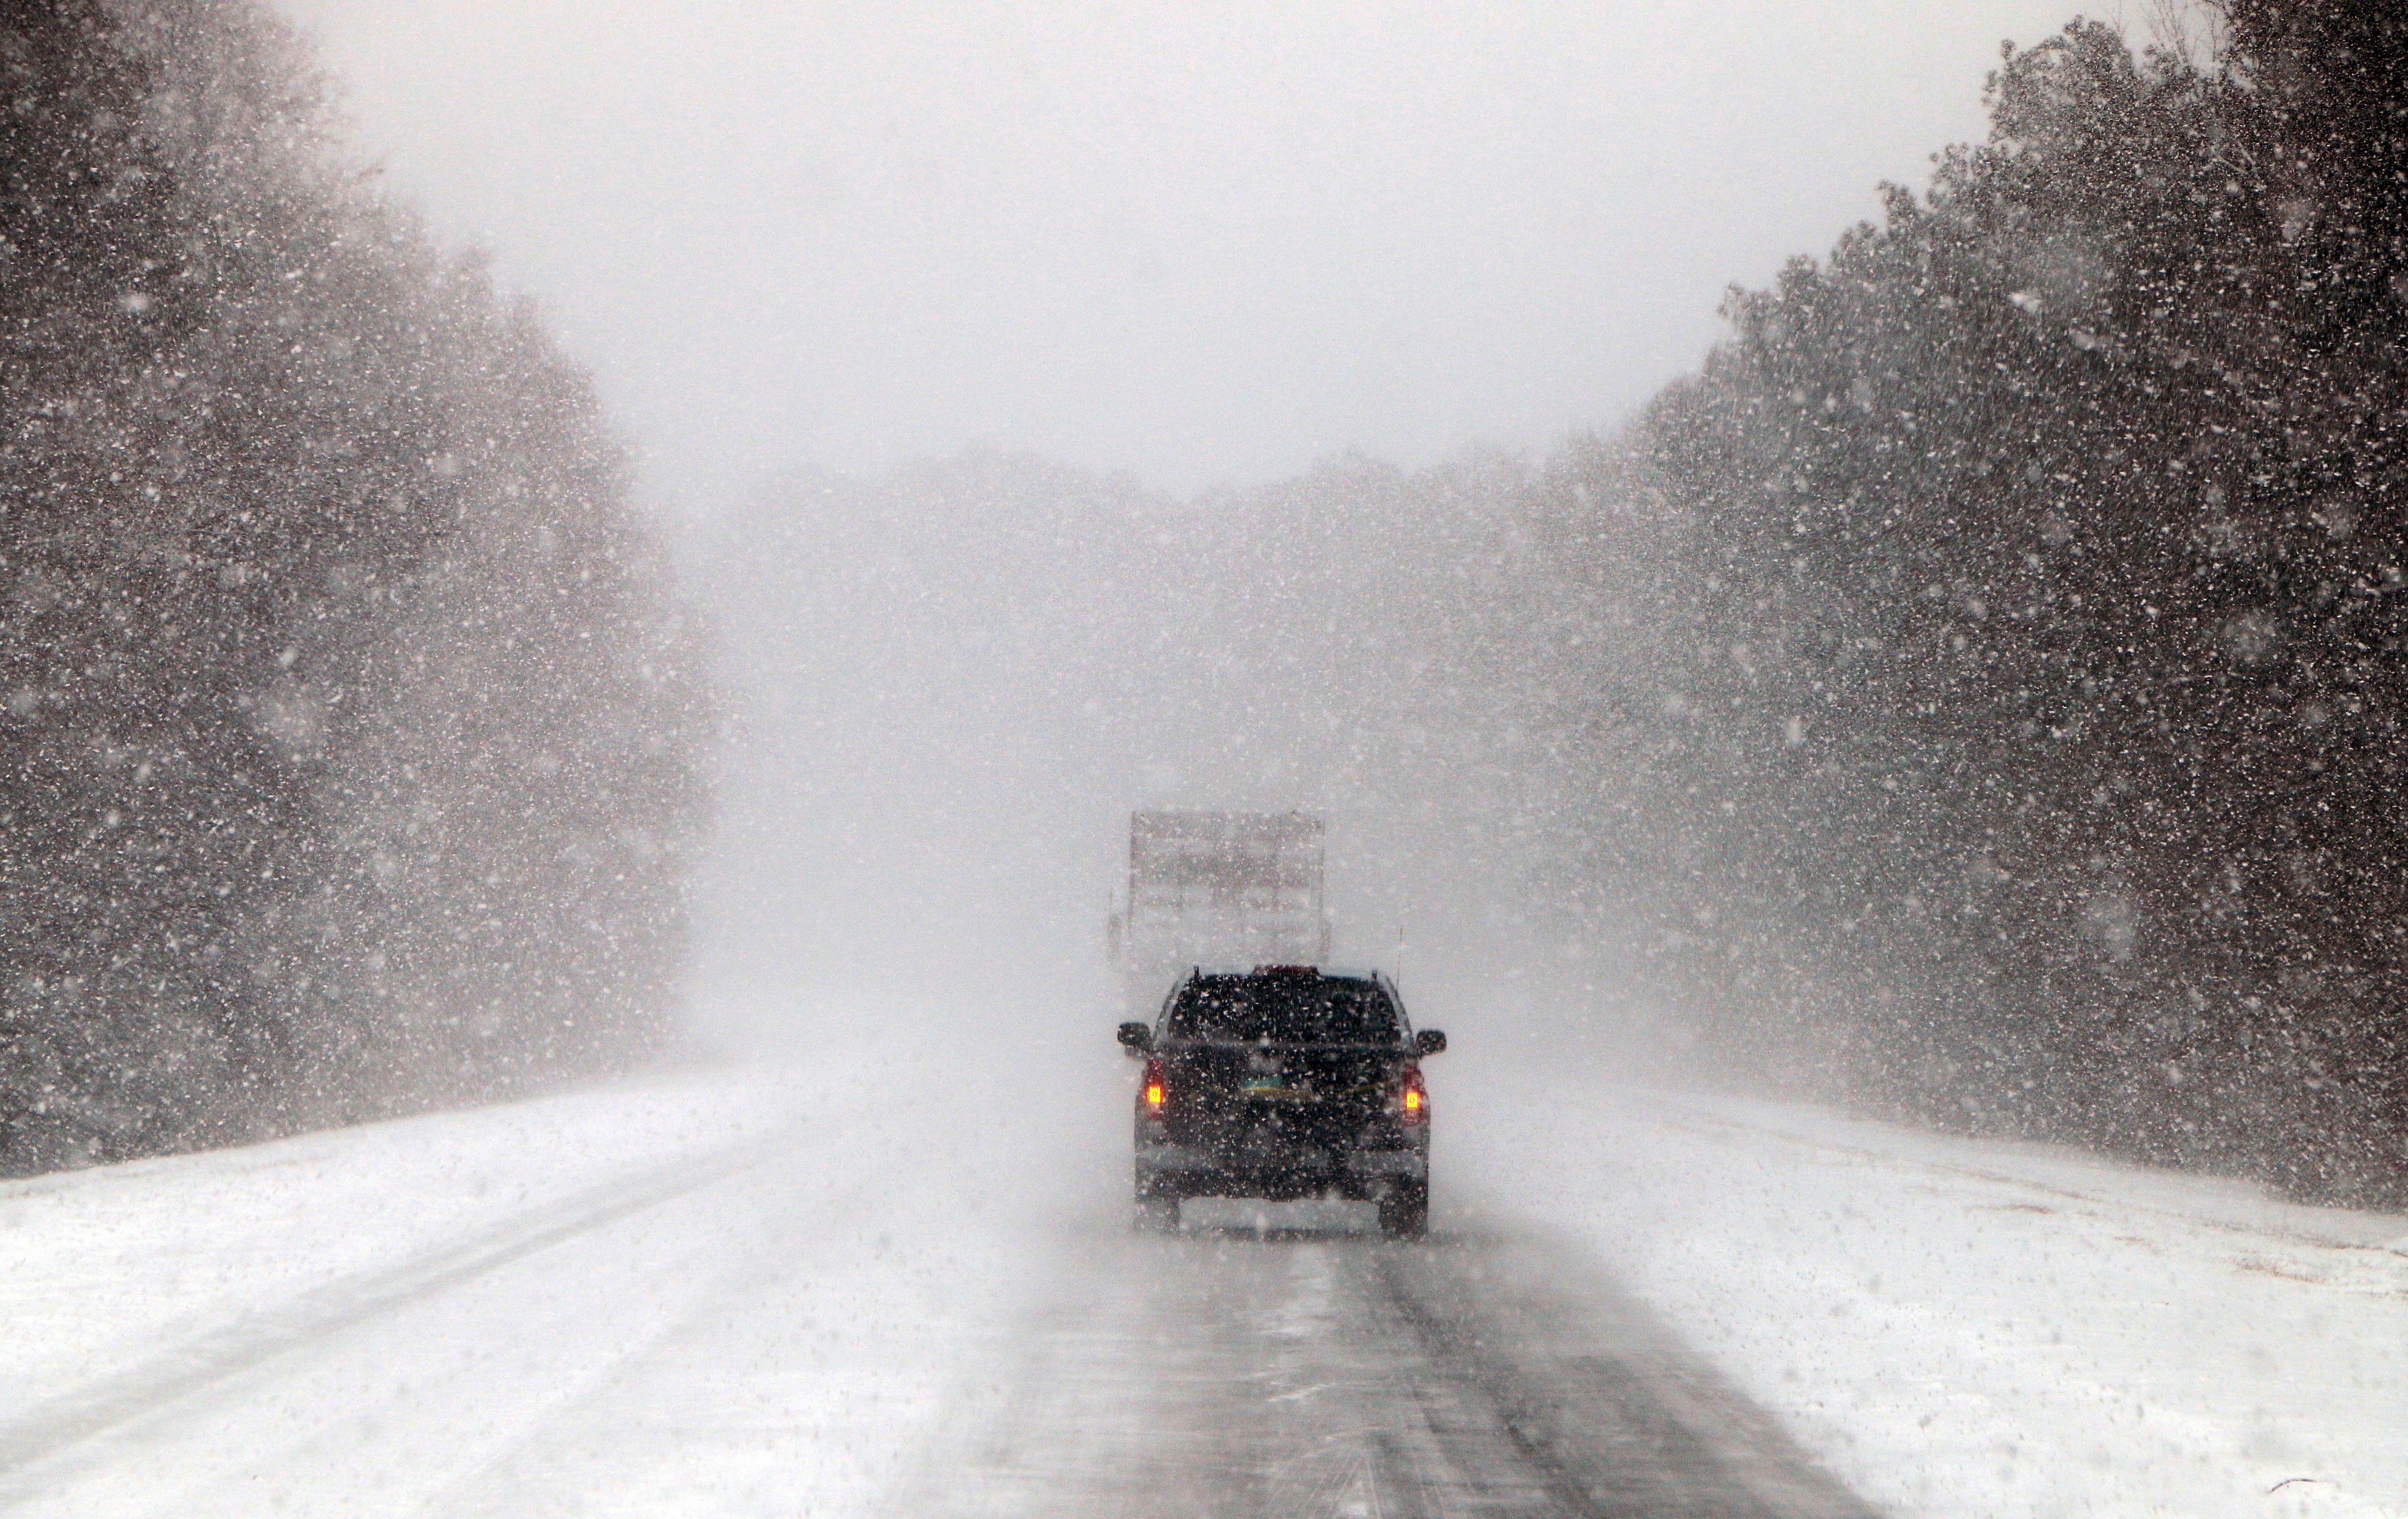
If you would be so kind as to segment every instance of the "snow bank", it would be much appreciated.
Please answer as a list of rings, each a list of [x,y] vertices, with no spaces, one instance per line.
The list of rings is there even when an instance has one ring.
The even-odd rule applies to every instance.
[[[1510,1093],[1471,1072],[1442,1149],[1463,1195],[1570,1229],[1861,1494],[1897,1513],[1955,1516],[2408,1514],[2408,1218],[2290,1206],[2246,1183],[2148,1171],[2049,1147],[1939,1138],[1797,1106],[1518,1080]]]
[[[791,1098],[772,1083],[698,1075],[307,1135],[271,1143],[0,1182],[0,1422],[177,1344],[279,1311],[298,1297],[653,1169],[752,1146],[792,1121]]]

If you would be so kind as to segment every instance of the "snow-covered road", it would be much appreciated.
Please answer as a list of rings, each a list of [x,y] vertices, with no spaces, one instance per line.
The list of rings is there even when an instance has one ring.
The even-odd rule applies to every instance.
[[[0,1353],[0,1510],[35,1515],[859,1512],[874,1502],[981,1318],[1002,1311],[1019,1286],[1010,1227],[955,1226],[977,1214],[976,1168],[949,1168],[938,1124],[853,1065],[840,1082],[803,1073],[696,1076],[0,1186],[0,1299],[12,1330]]]
[[[1442,1122],[1438,1231],[1427,1246],[1381,1242],[1344,1207],[1202,1208],[1176,1240],[1125,1233],[1124,1071],[1110,1055],[983,1059],[853,1051],[772,1071],[700,1074],[0,1186],[0,1512],[51,1515],[1847,1513],[1864,1512],[1826,1469],[1897,1514],[2408,1512],[2396,1432],[2408,1427],[2408,1221],[2286,1208],[2233,1184],[2166,1178],[2039,1149],[1942,1141],[1801,1110],[1583,1087],[1475,1059],[1433,1068]]]
[[[1223,1203],[1196,1209],[1175,1240],[1096,1229],[1006,1340],[1010,1378],[957,1400],[885,1512],[1025,1519],[1071,1514],[1127,1519],[1241,1519],[1268,1515],[1731,1516],[1735,1519],[1858,1519],[1870,1513],[1588,1265],[1538,1240],[1457,1227],[1419,1245],[1380,1240],[1365,1209],[1339,1204],[1268,1210]]]

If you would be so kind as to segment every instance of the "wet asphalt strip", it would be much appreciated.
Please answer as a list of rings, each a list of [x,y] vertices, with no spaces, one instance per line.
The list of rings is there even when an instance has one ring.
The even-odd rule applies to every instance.
[[[1873,1512],[1797,1449],[1784,1434],[1593,1266],[1550,1240],[1469,1232],[1407,1244],[1344,1231],[1192,1227],[1173,1239],[1129,1238],[1096,1230],[1068,1252],[1060,1292],[996,1347],[1009,1370],[999,1384],[958,1394],[937,1440],[890,1497],[892,1515],[1083,1515],[1157,1519],[1420,1519],[1460,1514],[1628,1519],[1869,1519]]]
[[[1377,1252],[1369,1258],[1387,1304],[1422,1353],[1414,1385],[1459,1388],[1477,1416],[1459,1439],[1461,1472],[1519,1469],[1548,1495],[1530,1513],[1590,1516],[1811,1516],[1827,1519],[1870,1515],[1872,1511],[1801,1453],[1773,1421],[1726,1383],[1631,1297],[1562,1250],[1493,1237]]]

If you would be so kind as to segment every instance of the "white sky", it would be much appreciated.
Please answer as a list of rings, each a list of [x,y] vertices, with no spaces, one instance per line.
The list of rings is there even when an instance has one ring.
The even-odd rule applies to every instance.
[[[1983,133],[1980,92],[2002,37],[2034,43],[2075,11],[2078,0],[1624,0],[1582,4],[809,4],[781,0],[280,0],[319,38],[368,154],[448,237],[488,247],[506,285],[535,294],[643,448],[652,490],[694,509],[720,507],[767,471],[804,462],[854,471],[978,442],[1034,450],[1179,490],[1269,479],[1349,447],[1419,465],[1476,440],[1540,451],[1570,429],[1608,425],[1701,355],[1727,282],[1763,283],[1790,252],[1823,252],[1849,222],[1872,214],[1877,179],[1924,180],[1933,150]]]

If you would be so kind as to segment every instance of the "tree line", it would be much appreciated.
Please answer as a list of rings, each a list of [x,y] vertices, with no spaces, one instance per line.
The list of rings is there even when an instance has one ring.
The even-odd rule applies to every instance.
[[[343,153],[306,50],[254,0],[45,0],[0,23],[0,1171],[21,1171],[203,1144],[516,1089],[652,1048],[667,1032],[684,928],[679,870],[704,803],[697,746],[708,719],[695,646],[587,380],[556,351],[530,310],[499,298],[474,257],[448,256]]]
[[[1573,824],[1600,915],[1641,923],[1636,975],[1689,1013],[1713,1050],[1928,1123],[2064,1138],[2164,1160],[2249,1171],[2314,1196],[2397,1198],[2408,1191],[2408,17],[2390,5],[2330,0],[2229,0],[2214,56],[2148,47],[2088,21],[2005,58],[1991,79],[1989,140],[1942,153],[1926,192],[1887,189],[1884,219],[1728,302],[1729,338],[1624,430],[1556,459],[1534,508],[1561,560],[1625,607],[1619,657],[1587,664],[1577,727],[1598,788]]]

